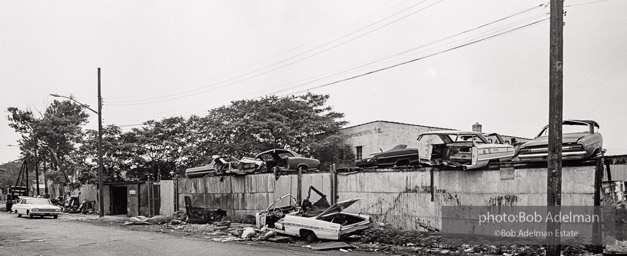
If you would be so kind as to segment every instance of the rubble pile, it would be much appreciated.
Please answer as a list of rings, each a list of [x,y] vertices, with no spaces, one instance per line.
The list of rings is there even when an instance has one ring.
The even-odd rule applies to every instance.
[[[380,251],[394,251],[395,254],[404,255],[517,255],[521,256],[544,255],[546,250],[541,246],[509,245],[471,245],[467,244],[457,245],[444,244],[440,234],[433,232],[428,232],[409,230],[400,230],[392,228],[383,224],[364,231],[361,238],[362,244],[356,246],[360,250],[371,251],[375,252]],[[562,246],[563,255],[595,255],[594,248],[581,245],[579,246]]]

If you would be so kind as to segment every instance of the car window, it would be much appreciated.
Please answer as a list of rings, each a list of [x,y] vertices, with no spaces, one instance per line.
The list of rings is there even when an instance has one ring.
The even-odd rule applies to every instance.
[[[48,199],[40,198],[35,198],[37,199],[32,199],[28,200],[27,204],[51,204],[49,200]]]
[[[563,124],[562,127],[562,134],[573,133],[587,133],[589,132],[589,128],[588,124],[583,123],[581,124]],[[548,125],[542,132],[539,136],[548,136],[548,131],[549,133]]]
[[[270,155],[272,154],[264,154],[257,157],[261,158],[264,161],[272,161],[274,160],[272,156]]]
[[[283,159],[287,159],[289,157],[293,157],[293,155],[292,154],[288,152],[283,152],[285,153],[281,153],[277,156],[279,156],[279,158]]]

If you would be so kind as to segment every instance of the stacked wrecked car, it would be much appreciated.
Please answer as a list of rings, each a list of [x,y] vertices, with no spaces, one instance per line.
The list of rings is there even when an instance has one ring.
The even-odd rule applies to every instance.
[[[254,158],[244,157],[238,160],[234,157],[225,155],[214,155],[210,163],[206,165],[187,169],[185,174],[189,178],[193,178],[202,177],[208,175],[229,175],[227,174],[242,175],[257,173],[273,172],[277,174],[281,172],[299,171],[317,170],[321,161],[316,159],[303,157],[297,153],[287,149],[271,149],[257,154]]]

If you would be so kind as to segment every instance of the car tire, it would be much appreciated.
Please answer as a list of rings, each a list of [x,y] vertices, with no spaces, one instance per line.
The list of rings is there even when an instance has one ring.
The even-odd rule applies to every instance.
[[[28,215],[30,219],[33,219],[34,217],[35,216],[28,214],[30,215]]]
[[[303,166],[299,166],[297,170],[298,171],[302,173],[308,172],[307,171],[307,167]]]
[[[18,214],[16,209],[17,216],[18,217],[22,217],[22,214],[19,213]]]
[[[56,219],[58,218],[58,215],[54,215],[53,218]]]
[[[318,239],[314,232],[309,230],[301,230],[300,233],[300,237],[304,238],[307,242],[311,243],[317,241]]]

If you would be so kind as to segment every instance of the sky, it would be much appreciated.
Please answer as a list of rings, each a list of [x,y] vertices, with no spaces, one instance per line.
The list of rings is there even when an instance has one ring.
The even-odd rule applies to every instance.
[[[49,94],[70,96],[97,109],[97,69],[102,68],[103,125],[115,124],[128,130],[148,120],[177,116],[205,115],[207,110],[228,104],[232,100],[252,99],[269,95],[298,95],[308,92],[331,95],[328,103],[352,125],[381,120],[467,130],[475,123],[482,123],[483,131],[532,138],[548,123],[549,85],[549,2],[530,0],[277,0],[253,1],[231,0],[194,1],[38,1],[0,1],[0,110],[0,163],[18,159],[18,135],[8,125],[6,108],[31,109],[38,117],[54,99]],[[626,0],[565,0],[563,119],[593,119],[599,123],[608,155],[627,154],[627,140],[623,134],[627,129],[627,107],[623,99],[627,91],[627,19],[624,15]],[[97,116],[92,114],[85,129],[97,129]]]

